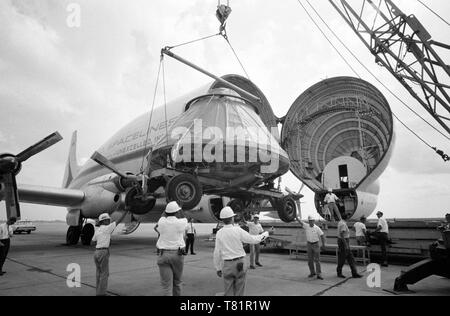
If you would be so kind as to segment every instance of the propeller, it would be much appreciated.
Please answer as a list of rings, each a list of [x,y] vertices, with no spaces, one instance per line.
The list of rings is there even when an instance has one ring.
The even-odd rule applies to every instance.
[[[303,182],[297,193],[293,192],[290,188],[286,187],[285,188],[286,191],[294,198],[297,208],[297,217],[296,215],[297,221],[299,221],[300,223],[302,215],[301,214],[301,201],[300,201],[304,196],[305,195],[301,194],[302,190],[304,189],[305,185]]]
[[[289,188],[287,187],[285,187],[285,189],[295,200],[299,200],[304,197],[304,195],[300,193],[303,189],[305,185],[304,184],[303,182],[298,192],[296,193]]]
[[[7,214],[7,218],[20,218],[20,211],[19,198],[17,189],[16,176],[20,172],[23,161],[24,162],[33,156],[38,154],[57,143],[63,139],[59,133],[55,132],[33,145],[16,155],[8,154],[4,154],[0,155],[0,183],[3,183],[4,187],[2,194],[5,201]]]
[[[96,151],[91,157],[91,159],[98,163],[100,165],[108,169],[119,176],[124,179],[127,179],[131,176],[121,172],[111,161],[104,156],[98,152]]]
[[[145,181],[147,178],[145,173],[141,175],[136,175],[120,171],[118,167],[110,160],[98,152],[96,151],[90,158],[100,165],[108,169],[119,176],[121,179],[122,185],[125,187],[137,186],[139,180],[142,180],[143,184],[145,182],[140,189],[141,189],[143,196],[147,193],[148,189]],[[150,171],[146,167],[145,171]]]
[[[147,156],[147,164],[143,172],[137,175],[134,174],[121,172],[117,166],[110,160],[98,152],[95,152],[90,158],[100,165],[108,169],[120,177],[121,187],[129,189],[125,199],[127,206],[134,207],[134,213],[139,214],[144,210],[153,208],[155,200],[155,195],[148,195],[148,187],[147,183],[150,170],[151,150],[150,150]],[[139,181],[142,181],[142,185],[139,185]]]

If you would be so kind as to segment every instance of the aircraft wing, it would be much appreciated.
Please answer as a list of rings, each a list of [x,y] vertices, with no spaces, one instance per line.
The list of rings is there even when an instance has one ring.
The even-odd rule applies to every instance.
[[[40,186],[30,185],[20,185],[19,183],[18,188],[19,201],[26,203],[39,204],[63,207],[74,207],[78,205],[85,199],[85,194],[82,190],[67,189],[51,187]],[[4,200],[4,192],[0,188],[0,200]]]

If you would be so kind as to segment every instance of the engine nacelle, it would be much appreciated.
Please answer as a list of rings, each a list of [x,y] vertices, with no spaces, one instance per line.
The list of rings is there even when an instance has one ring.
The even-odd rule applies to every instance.
[[[120,205],[120,193],[114,193],[104,189],[101,185],[91,185],[86,187],[85,191],[85,197],[81,205],[76,207],[76,209],[80,209],[83,217],[90,218],[97,218],[99,214],[104,212],[111,213],[119,209]]]
[[[135,215],[143,215],[148,213],[153,210],[157,203],[157,199],[150,197],[143,199],[140,197],[140,193],[136,187],[132,187],[127,189],[124,193],[121,194],[120,203],[121,207]]]
[[[151,211],[154,207],[156,203],[155,199],[151,197],[144,199],[140,199],[138,190],[130,180],[121,178],[121,177],[113,173],[112,173],[95,179],[89,182],[86,190],[87,194],[85,199],[85,203],[81,206],[83,213],[91,214],[92,203],[96,205],[100,196],[100,204],[102,209],[110,213],[119,210],[126,210],[135,215],[143,215]],[[92,197],[95,202],[91,202]]]
[[[89,186],[100,186],[104,189],[113,193],[121,192],[125,192],[127,187],[127,183],[124,183],[124,179],[123,179],[119,176],[113,173],[96,178],[88,183]]]

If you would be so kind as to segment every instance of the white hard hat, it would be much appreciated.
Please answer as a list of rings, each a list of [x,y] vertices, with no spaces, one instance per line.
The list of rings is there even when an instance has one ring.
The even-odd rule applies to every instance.
[[[315,218],[314,217],[310,215],[309,217],[308,215],[308,221],[315,221]]]
[[[171,214],[177,213],[181,208],[178,204],[177,202],[173,201],[169,203],[168,203],[165,210],[166,213]]]
[[[260,216],[257,214],[256,214],[252,216],[254,217],[252,218],[258,218],[258,220]]]
[[[111,218],[109,214],[108,213],[104,213],[99,216],[99,220],[100,222],[106,220],[110,220]]]
[[[236,215],[232,209],[232,208],[227,206],[222,209],[220,213],[220,219],[226,219],[231,218],[235,216],[237,216]]]
[[[331,192],[329,193],[333,192],[333,189],[332,188],[328,188],[328,192]]]

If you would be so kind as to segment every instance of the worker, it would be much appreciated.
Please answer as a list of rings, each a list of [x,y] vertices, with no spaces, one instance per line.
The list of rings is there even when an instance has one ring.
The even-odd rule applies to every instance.
[[[329,188],[327,193],[324,199],[324,201],[330,212],[332,211],[336,215],[339,220],[342,220],[341,215],[336,203],[340,199],[333,193],[333,189],[331,188]]]
[[[173,202],[168,203],[165,210],[165,216],[161,217],[158,223],[158,230],[160,233],[157,243],[157,247],[159,250],[159,254],[157,262],[159,268],[162,288],[164,296],[181,296],[182,273],[183,275],[185,249],[186,245],[184,239],[185,229],[188,223],[179,205],[174,200]]]
[[[245,231],[238,226],[234,224],[234,218],[236,215],[230,207],[224,207],[220,213],[220,219],[225,223],[224,227],[217,232],[214,253],[214,265],[216,269],[218,277],[223,278],[225,291],[224,296],[243,296],[245,291],[246,275],[247,270],[245,266],[245,262],[246,254],[243,247],[243,243],[253,244],[257,244],[263,241],[269,236],[268,232],[264,232],[263,234],[254,236]]]
[[[96,266],[96,296],[106,296],[107,292],[109,273],[109,264],[110,252],[109,250],[110,246],[111,236],[117,225],[116,221],[111,223],[111,216],[107,213],[102,213],[98,219],[99,223],[99,227],[96,231],[94,235],[92,240],[97,242],[96,245],[96,249],[94,257],[94,261]]]
[[[446,222],[442,224],[442,225],[437,228],[441,231],[443,231],[450,230],[450,213],[447,213],[445,216]]]
[[[387,244],[389,240],[389,229],[387,221],[385,220],[383,216],[384,216],[383,212],[379,211],[376,214],[378,218],[378,223],[375,232],[379,240],[382,253],[382,261],[381,266],[386,267],[388,267],[387,252]]]
[[[326,248],[326,241],[324,233],[321,228],[316,225],[314,217],[310,216],[308,218],[308,223],[304,223],[300,220],[300,226],[305,230],[307,242],[307,246],[308,262],[310,273],[309,278],[314,278],[316,275],[318,280],[323,280],[321,273],[320,256],[320,250]],[[321,241],[322,246],[319,245],[319,241]]]
[[[250,269],[255,269],[255,265],[261,267],[263,267],[262,266],[259,260],[260,254],[260,245],[259,243],[257,244],[251,244],[250,247]],[[253,215],[253,221],[247,223],[249,230],[250,235],[256,236],[262,234],[264,231],[259,221],[259,216],[260,215],[257,214]]]
[[[337,276],[340,278],[346,278],[342,273],[342,269],[346,261],[349,264],[353,278],[359,278],[363,277],[357,272],[356,263],[352,253],[350,249],[350,244],[349,240],[350,236],[350,232],[346,222],[347,214],[343,214],[342,218],[338,224],[338,257]]]
[[[16,223],[16,218],[11,217],[7,222],[0,225],[0,276],[2,276],[6,273],[3,269],[4,264],[8,255],[10,248],[10,239],[13,235],[13,229],[14,228],[10,227]]]
[[[185,230],[186,240],[186,247],[185,252],[188,253],[190,247],[190,251],[191,255],[196,255],[196,253],[194,251],[194,245],[196,234],[197,234],[196,231],[195,227],[193,225],[193,220],[194,219],[190,218],[187,225]]]
[[[354,224],[355,235],[357,243],[360,246],[366,246],[367,244],[368,239],[367,236],[367,229],[365,224],[366,222],[366,218],[363,216],[362,216],[359,221]]]
[[[329,204],[324,203],[323,207],[322,208],[323,218],[327,221],[332,221],[333,218],[329,208],[328,205]]]

